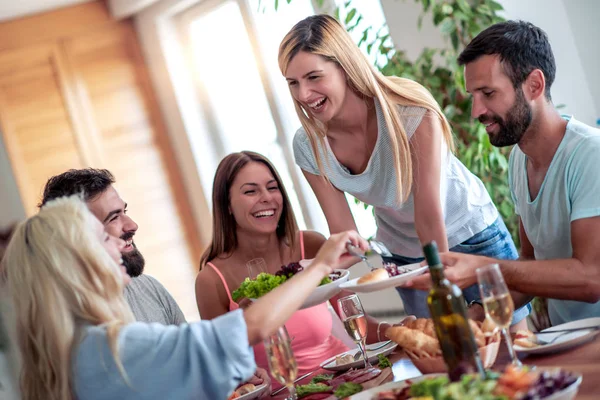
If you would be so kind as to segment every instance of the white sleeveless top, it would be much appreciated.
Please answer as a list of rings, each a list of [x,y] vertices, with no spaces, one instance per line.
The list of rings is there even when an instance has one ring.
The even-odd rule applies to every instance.
[[[384,243],[393,253],[412,258],[422,257],[422,248],[415,229],[413,195],[412,190],[406,202],[398,206],[396,201],[397,185],[390,139],[387,127],[378,100],[375,100],[378,128],[377,142],[364,173],[354,175],[337,160],[327,141],[325,150],[319,144],[319,150],[327,176],[335,187],[374,207],[374,212],[378,228],[376,238]],[[449,152],[445,143],[442,150],[440,198],[448,237],[449,248],[459,244],[485,229],[497,219],[498,213],[482,182],[465,167],[454,155]],[[310,174],[320,175],[315,158],[306,132],[301,127],[295,134],[293,145],[295,162],[302,169]],[[412,107],[398,106],[399,115],[408,137],[412,137],[427,110],[420,107]]]

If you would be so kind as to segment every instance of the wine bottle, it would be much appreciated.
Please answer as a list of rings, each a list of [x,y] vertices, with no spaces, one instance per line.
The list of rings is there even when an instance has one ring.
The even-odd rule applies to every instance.
[[[434,241],[424,246],[423,251],[428,264],[433,284],[427,299],[427,304],[433,320],[435,329],[440,345],[445,363],[447,367],[450,380],[457,381],[464,373],[477,373],[483,379],[485,375],[477,346],[467,318],[467,310],[465,301],[460,289],[445,278],[443,267],[440,261],[437,245]]]

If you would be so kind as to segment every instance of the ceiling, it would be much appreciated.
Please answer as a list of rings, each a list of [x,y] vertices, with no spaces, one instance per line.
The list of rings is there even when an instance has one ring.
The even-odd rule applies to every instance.
[[[42,12],[86,2],[91,0],[0,0],[0,21],[4,21]]]

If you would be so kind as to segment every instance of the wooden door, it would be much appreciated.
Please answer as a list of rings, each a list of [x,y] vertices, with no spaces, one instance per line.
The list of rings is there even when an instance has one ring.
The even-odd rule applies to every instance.
[[[156,277],[171,293],[189,319],[198,319],[194,291],[194,283],[201,247],[192,217],[191,208],[179,178],[178,167],[162,122],[131,21],[111,21],[101,1],[86,4],[36,17],[32,30],[37,29],[31,44],[19,37],[19,48],[11,48],[0,38],[0,123],[20,192],[28,214],[34,213],[46,178],[71,168],[92,167],[109,169],[115,176],[117,190],[129,206],[129,214],[139,225],[136,242],[146,260],[146,273]],[[72,28],[61,26],[60,35],[38,44],[39,37],[47,34],[39,25],[58,26],[60,17],[65,20],[64,25],[73,24]],[[0,33],[28,31],[12,22],[11,30],[0,24]],[[31,20],[23,19],[22,24],[32,24]],[[82,27],[78,20],[86,22]]]
[[[0,51],[0,120],[6,144],[26,212],[30,215],[36,212],[42,189],[48,177],[70,168],[79,168],[86,165],[79,147],[76,125],[77,120],[70,111],[75,101],[69,88],[61,68],[62,62],[56,44],[51,43],[27,47],[22,49]]]

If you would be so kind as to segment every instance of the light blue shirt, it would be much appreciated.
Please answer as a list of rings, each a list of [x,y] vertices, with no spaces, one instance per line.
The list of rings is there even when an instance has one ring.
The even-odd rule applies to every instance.
[[[509,181],[516,212],[520,216],[527,236],[533,247],[536,260],[543,260],[571,258],[573,251],[571,243],[571,222],[579,219],[600,216],[600,130],[590,127],[570,117],[565,117],[568,121],[565,134],[552,160],[538,194],[534,200],[530,198],[526,166],[527,157],[517,145],[512,150],[509,162]],[[600,302],[591,304],[584,302],[549,299],[549,315],[553,325],[590,317],[600,317]]]
[[[198,399],[225,400],[239,383],[246,381],[254,372],[256,368],[253,351],[248,342],[247,329],[242,310],[237,310],[209,321],[203,321],[177,326],[167,326],[156,323],[150,324],[136,322],[128,325],[121,330],[118,339],[119,355],[129,380],[129,385],[122,377],[115,363],[109,347],[105,329],[98,326],[84,326],[79,345],[74,353],[74,388],[77,400],[175,399],[179,400]]]

